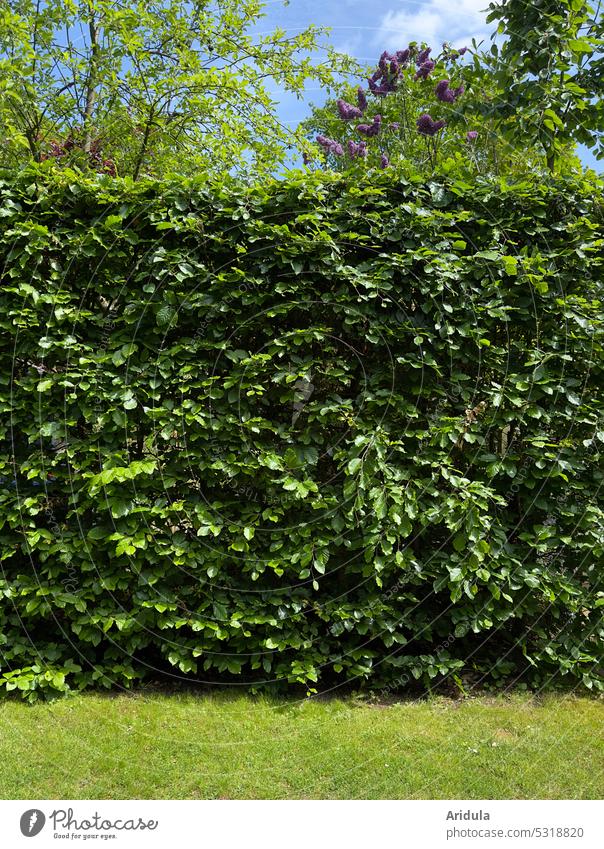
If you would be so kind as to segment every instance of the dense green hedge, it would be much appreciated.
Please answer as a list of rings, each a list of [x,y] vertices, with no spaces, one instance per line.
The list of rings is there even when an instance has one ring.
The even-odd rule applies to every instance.
[[[601,495],[604,424],[601,189],[596,184],[424,185],[379,175],[358,186],[335,176],[299,176],[261,188],[85,181],[74,176],[25,173],[0,184],[2,253],[0,442],[1,672],[3,685],[33,699],[42,691],[173,678],[262,686],[270,681],[324,687],[350,681],[388,688],[447,679],[460,685],[521,681],[540,687],[563,680],[603,687],[604,518]]]

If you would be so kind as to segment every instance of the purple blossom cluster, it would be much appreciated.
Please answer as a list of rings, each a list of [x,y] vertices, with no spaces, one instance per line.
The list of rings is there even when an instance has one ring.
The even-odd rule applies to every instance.
[[[364,141],[358,142],[358,143],[352,140],[349,140],[347,146],[348,152],[351,158],[355,159],[355,158],[359,157],[363,158],[367,156],[367,143]]]
[[[435,122],[430,115],[424,112],[417,120],[417,129],[420,134],[429,136],[433,136],[446,125],[446,121],[443,118]]]
[[[316,140],[320,146],[324,148],[328,152],[332,153],[337,156],[344,156],[344,151],[342,145],[338,142],[323,135],[317,135]]]
[[[411,52],[409,48],[392,54],[385,51],[381,54],[378,64],[378,68],[368,80],[369,89],[375,96],[383,96],[396,90],[396,86],[400,79],[402,73],[408,65]]]
[[[436,85],[435,92],[437,97],[441,102],[454,103],[458,97],[464,93],[465,89],[463,84],[453,89],[450,86],[449,79],[443,79]]]
[[[372,77],[368,79],[368,83],[371,93],[377,96],[384,96],[394,91],[395,91],[396,86],[395,82],[387,79],[382,81],[380,85],[377,84],[377,80]]]
[[[373,118],[373,124],[359,124],[357,127],[358,132],[368,137],[374,137],[378,135],[380,131],[381,127],[382,118],[380,114],[376,114]]]
[[[443,53],[435,60],[429,58],[433,48],[425,47],[419,50],[413,43],[407,48],[391,53],[384,51],[379,58],[377,68],[368,81],[368,91],[359,86],[357,93],[357,106],[340,98],[336,102],[339,117],[344,121],[351,121],[361,118],[368,109],[368,94],[380,97],[396,91],[398,83],[402,80],[404,71],[410,68],[415,81],[428,79],[440,61],[455,61],[467,52],[467,46],[454,51],[446,41],[443,45]],[[454,103],[465,91],[464,84],[452,88],[448,79],[441,79],[434,89],[437,100],[443,103]],[[418,134],[433,137],[447,124],[444,119],[434,120],[430,114],[424,113],[416,120]],[[375,114],[371,123],[361,123],[356,126],[357,132],[368,139],[379,136],[382,128],[382,115]],[[347,140],[346,147],[348,155],[353,159],[366,157],[368,153],[368,145],[366,141]],[[340,143],[323,135],[318,135],[315,140],[326,151],[336,156],[344,156],[344,149]],[[387,168],[390,164],[389,156],[382,151],[380,162],[381,168]],[[478,136],[477,131],[469,131],[466,136],[467,143],[473,142]],[[400,126],[397,121],[386,125],[391,130],[398,130]]]
[[[428,60],[419,65],[418,69],[414,77],[414,80],[417,81],[421,79],[426,79],[431,74],[435,67],[435,62],[431,60]]]
[[[81,134],[81,127],[75,128],[76,137],[71,130],[68,137],[61,141],[50,141],[48,150],[41,152],[41,161],[52,159],[59,160],[76,150],[82,151],[87,160],[90,167],[100,173],[105,173],[113,177],[118,174],[114,160],[103,157],[101,140],[96,138],[92,142],[86,151],[82,139],[77,137]]]
[[[340,117],[344,120],[351,120],[361,118],[363,113],[360,108],[350,104],[341,99],[337,99],[337,106]]]

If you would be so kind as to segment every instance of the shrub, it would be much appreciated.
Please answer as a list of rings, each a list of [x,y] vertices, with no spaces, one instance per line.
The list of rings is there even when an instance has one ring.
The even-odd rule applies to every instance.
[[[369,682],[375,688],[453,679],[460,685],[518,681],[540,688],[561,679],[602,689],[604,520],[599,491],[602,479],[603,410],[601,186],[577,182],[444,184],[397,179],[391,171],[351,185],[336,175],[297,175],[259,187],[95,180],[41,170],[5,178],[0,187],[2,232],[0,506],[2,684],[32,700],[42,693],[176,677],[260,687],[301,683],[310,687]]]

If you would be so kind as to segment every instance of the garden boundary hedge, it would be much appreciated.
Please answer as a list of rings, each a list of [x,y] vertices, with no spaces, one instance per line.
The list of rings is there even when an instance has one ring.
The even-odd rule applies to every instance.
[[[516,184],[407,181],[390,170],[351,184],[343,176],[299,174],[258,187],[193,182],[139,183],[41,169],[3,176],[1,183],[0,404],[0,684],[31,699],[72,689],[174,680],[265,687],[331,688],[346,684],[391,690],[440,682],[464,689],[490,683],[547,687],[563,681],[603,689],[604,515],[602,508],[603,380],[602,186],[582,178]]]

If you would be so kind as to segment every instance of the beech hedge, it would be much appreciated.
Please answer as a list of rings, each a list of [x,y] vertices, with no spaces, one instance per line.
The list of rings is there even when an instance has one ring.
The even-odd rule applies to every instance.
[[[300,174],[252,188],[231,182],[130,182],[38,168],[0,179],[1,276],[0,307],[0,684],[30,700],[75,689],[172,680],[314,690],[363,685],[388,690],[451,684],[462,689],[487,685],[604,687],[604,514],[601,493],[604,440],[602,185],[583,177],[523,183],[421,181],[384,171],[352,184],[345,176]]]

